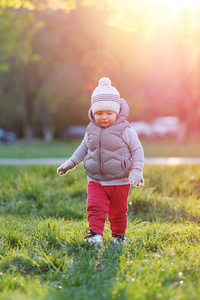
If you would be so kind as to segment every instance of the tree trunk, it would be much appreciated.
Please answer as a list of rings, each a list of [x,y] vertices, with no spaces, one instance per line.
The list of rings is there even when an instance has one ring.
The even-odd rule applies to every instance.
[[[53,140],[55,129],[53,126],[46,126],[42,128],[43,135],[44,137],[44,141],[47,143],[51,142]]]
[[[25,105],[24,108],[24,116],[23,120],[24,134],[25,143],[28,144],[30,144],[32,142],[33,136],[33,131],[31,119],[31,115],[28,109],[27,110],[27,105]]]

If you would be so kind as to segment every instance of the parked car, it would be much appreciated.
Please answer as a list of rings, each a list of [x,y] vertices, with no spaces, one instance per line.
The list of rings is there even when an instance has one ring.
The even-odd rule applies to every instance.
[[[133,130],[138,134],[138,136],[147,138],[151,138],[153,134],[151,125],[146,122],[140,121],[136,121],[138,122],[131,122],[130,125]]]
[[[16,142],[16,134],[12,132],[6,131],[4,129],[0,128],[0,144],[7,143],[12,143]]]
[[[154,135],[160,137],[173,136],[173,137],[177,136],[180,126],[180,119],[176,116],[167,116],[165,117],[159,117],[154,120],[152,124],[152,130]]]
[[[69,128],[62,133],[61,137],[64,139],[76,139],[83,138],[85,134],[86,130],[86,126],[70,126]]]

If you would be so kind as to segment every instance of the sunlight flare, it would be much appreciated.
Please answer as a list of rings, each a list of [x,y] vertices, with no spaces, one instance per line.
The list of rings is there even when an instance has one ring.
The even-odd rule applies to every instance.
[[[193,11],[197,9],[200,5],[200,0],[149,0],[149,2],[160,4],[165,4],[169,6],[170,8],[170,18],[176,18],[178,17],[178,13],[183,11],[184,10]]]
[[[157,0],[155,1],[153,0],[153,2],[157,2],[158,4],[160,3],[167,4],[172,7],[176,7],[177,9],[182,10],[185,8],[190,9],[192,10],[197,8],[200,4],[200,0]]]

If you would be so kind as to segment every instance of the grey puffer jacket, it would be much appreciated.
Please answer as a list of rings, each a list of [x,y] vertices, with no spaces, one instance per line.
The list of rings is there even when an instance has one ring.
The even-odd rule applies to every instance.
[[[110,126],[106,128],[101,127],[96,123],[92,114],[91,109],[89,111],[89,117],[91,121],[87,128],[87,132],[88,138],[87,142],[88,152],[84,160],[84,166],[88,175],[94,179],[98,181],[104,181],[123,178],[128,176],[131,169],[132,161],[130,152],[128,146],[124,141],[122,137],[123,132],[126,127],[130,127],[128,122],[126,120],[128,116],[129,112],[129,108],[125,100],[121,98],[120,103],[120,111],[115,122]]]

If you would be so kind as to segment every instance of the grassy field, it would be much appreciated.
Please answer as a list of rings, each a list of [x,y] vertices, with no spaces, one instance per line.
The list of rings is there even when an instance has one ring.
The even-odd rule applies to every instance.
[[[163,167],[159,166],[145,167],[144,173],[145,181],[145,186],[141,188],[132,188],[129,197],[129,204],[127,238],[127,243],[121,247],[112,244],[108,221],[106,224],[103,247],[99,248],[88,246],[83,239],[87,226],[86,215],[87,181],[83,167],[79,167],[62,178],[56,174],[55,167],[50,166],[18,167],[6,167],[0,166],[0,220],[1,224],[0,237],[0,300],[42,300],[87,299],[154,300],[158,299],[171,300],[198,300],[200,292],[200,166]]]
[[[72,140],[70,141],[56,140],[50,143],[45,143],[41,141],[36,141],[30,145],[27,145],[21,142],[19,142],[13,145],[0,145],[0,158],[13,158],[11,157],[20,158],[34,158],[69,157],[78,146],[82,140]],[[144,149],[144,153],[146,157],[166,157],[170,156],[175,157],[199,157],[200,153],[200,142],[197,142],[195,145],[188,141],[183,143],[180,143],[174,140],[170,139],[163,139],[151,141],[145,140],[141,140]]]
[[[79,145],[81,141],[82,140],[72,140],[70,141],[56,140],[50,143],[45,143],[41,141],[36,141],[29,145],[26,144],[22,142],[17,142],[16,144],[10,145],[5,145],[5,144],[0,146],[0,158],[38,158],[65,157],[69,157],[73,152]]]

